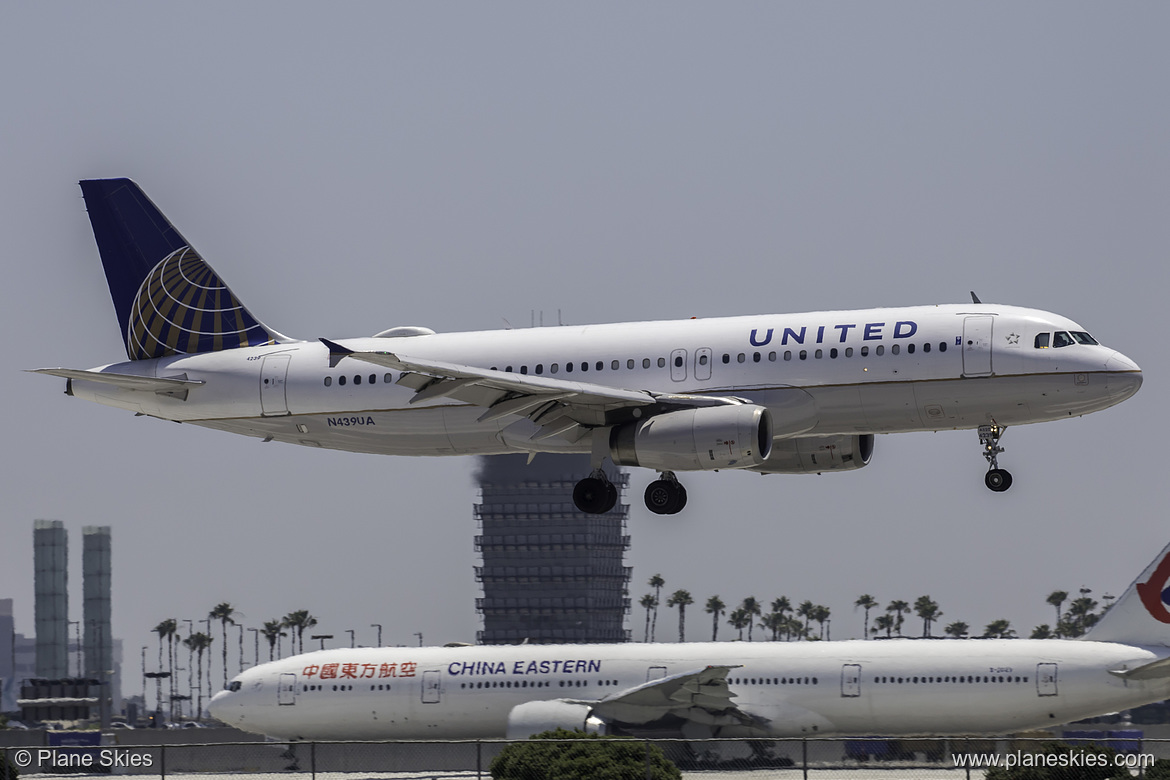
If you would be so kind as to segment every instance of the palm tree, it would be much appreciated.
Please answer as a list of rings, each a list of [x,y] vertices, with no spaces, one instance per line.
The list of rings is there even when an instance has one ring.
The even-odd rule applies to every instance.
[[[804,623],[798,636],[807,636],[809,627],[813,621],[813,616],[816,606],[811,600],[804,600],[796,610],[796,614],[804,618]]]
[[[895,620],[893,615],[889,613],[884,613],[875,617],[874,626],[871,630],[873,634],[883,630],[887,633],[887,638],[892,638],[892,631],[895,624]]]
[[[741,609],[745,611],[748,617],[748,622],[747,626],[748,632],[748,642],[752,641],[752,628],[754,624],[754,618],[762,614],[762,609],[757,599],[753,596],[749,596],[744,599],[741,605]]]
[[[782,613],[773,611],[762,616],[759,622],[759,626],[763,629],[771,631],[771,641],[778,641],[780,632],[786,627],[787,619]]]
[[[274,651],[279,638],[288,634],[282,630],[285,626],[283,622],[279,620],[271,620],[264,623],[261,632],[269,644],[270,652],[270,661],[274,660]]]
[[[944,629],[944,633],[953,638],[958,639],[965,637],[969,630],[969,627],[967,623],[960,621],[955,621],[948,625]]]
[[[312,628],[318,624],[317,619],[311,615],[307,610],[297,610],[286,615],[283,621],[286,626],[295,630],[297,641],[297,653],[303,653],[303,635],[306,629]]]
[[[713,616],[713,625],[712,642],[717,641],[717,635],[720,616],[726,612],[726,606],[719,596],[716,595],[709,598],[706,603],[705,611]]]
[[[784,629],[786,637],[786,641],[791,641],[793,635],[798,639],[807,637],[806,627],[796,616],[790,616],[785,618]]]
[[[902,626],[904,621],[903,614],[909,610],[909,604],[901,600],[894,600],[887,606],[886,611],[896,613],[894,628],[900,638],[902,635]]]
[[[652,642],[656,639],[656,623],[658,606],[661,600],[660,595],[662,587],[666,584],[660,573],[656,573],[648,581],[649,586],[654,588],[654,596],[655,602],[653,610],[653,617],[651,626],[650,637]]]
[[[825,625],[830,616],[830,608],[823,605],[815,605],[810,615],[812,619],[820,625],[820,630],[819,639],[825,639]]]
[[[931,635],[931,627],[934,621],[941,617],[942,613],[939,609],[939,605],[931,599],[928,595],[918,597],[914,605],[914,609],[916,614],[923,619],[923,637],[928,639]]]
[[[742,607],[738,607],[729,614],[728,619],[729,624],[738,630],[738,638],[741,642],[743,638],[743,629],[749,627],[752,619],[750,615]]]
[[[190,650],[194,650],[197,655],[198,685],[197,686],[198,693],[196,715],[197,718],[202,718],[203,709],[202,704],[203,695],[202,690],[203,665],[202,660],[204,651],[210,648],[214,638],[204,632],[198,632],[186,638],[183,642]]]
[[[1060,636],[1060,630],[1062,606],[1068,596],[1067,592],[1058,590],[1053,592],[1047,597],[1046,601],[1049,605],[1053,606],[1056,612],[1056,636]]]
[[[780,623],[780,630],[785,631],[786,639],[791,638],[788,632],[789,622],[784,614],[792,610],[792,606],[790,600],[785,596],[781,596],[771,601],[771,612],[780,614],[783,619]]]
[[[649,642],[651,626],[651,615],[652,611],[657,605],[657,601],[653,594],[645,594],[641,599],[639,603],[646,611],[646,618],[644,636],[644,642]]]
[[[859,607],[864,608],[864,617],[863,638],[868,638],[869,632],[869,616],[870,610],[879,606],[877,601],[871,594],[863,594],[857,598],[854,604],[855,609]]]
[[[985,628],[982,638],[1015,638],[1015,630],[1010,628],[1010,621],[1003,619],[998,619],[988,624]]]
[[[1081,636],[1096,623],[1098,617],[1094,612],[1099,603],[1087,595],[1083,595],[1071,602],[1070,607],[1065,617],[1065,626],[1072,628],[1073,633],[1067,633],[1062,630],[1062,634],[1074,637]]]
[[[679,642],[685,642],[685,607],[695,602],[688,590],[683,589],[679,589],[672,594],[668,599],[667,604],[668,608],[677,606],[679,611]]]
[[[159,623],[153,630],[159,637],[159,671],[162,672],[163,662],[163,655],[162,648],[164,639],[168,640],[168,647],[171,648],[171,641],[177,630],[177,620],[170,618]],[[161,677],[156,682],[156,691],[157,697],[156,712],[162,713]],[[171,694],[173,695],[173,655],[169,648],[168,655],[169,665],[168,674],[170,681]]]
[[[218,620],[221,622],[223,639],[222,651],[223,677],[224,688],[226,688],[228,676],[227,669],[227,641],[226,628],[229,623],[235,625],[234,617],[239,614],[228,602],[222,602],[218,604],[209,612],[208,617],[213,620]]]
[[[1029,638],[1032,639],[1047,639],[1054,638],[1051,628],[1048,624],[1042,624],[1035,627],[1032,632]]]

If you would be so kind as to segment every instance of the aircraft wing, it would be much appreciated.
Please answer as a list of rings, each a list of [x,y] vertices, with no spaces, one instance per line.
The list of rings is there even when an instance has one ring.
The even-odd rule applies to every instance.
[[[95,382],[111,385],[127,390],[145,391],[168,395],[185,393],[188,387],[204,384],[202,380],[189,380],[185,375],[173,377],[148,377],[116,373],[87,370],[58,368],[29,369],[28,372],[50,375],[68,379]]]
[[[744,403],[738,398],[663,394],[535,375],[528,375],[405,356],[383,351],[355,351],[323,338],[322,342],[330,349],[330,366],[335,366],[341,359],[351,358],[402,372],[397,384],[415,389],[411,404],[438,398],[450,398],[486,408],[479,420],[484,422],[510,415],[527,417],[542,427],[532,438],[537,440],[560,434],[572,437],[575,429],[578,436],[583,435],[585,427],[599,426],[636,418],[635,408],[655,405],[680,408]]]
[[[629,724],[646,724],[670,715],[701,724],[716,726],[737,725],[762,726],[760,719],[742,711],[734,705],[727,681],[727,673],[736,666],[722,665],[673,675],[646,683],[606,698],[592,704],[592,714],[605,720],[611,720]]]

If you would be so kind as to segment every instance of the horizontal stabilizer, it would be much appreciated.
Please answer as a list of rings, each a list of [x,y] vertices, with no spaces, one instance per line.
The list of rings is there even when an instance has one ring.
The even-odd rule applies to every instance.
[[[1160,679],[1170,677],[1170,656],[1129,670],[1109,670],[1111,674],[1126,680],[1141,680]]]
[[[28,372],[55,376],[73,380],[94,382],[116,386],[125,390],[151,392],[162,395],[174,395],[185,400],[187,388],[204,384],[203,380],[190,380],[184,375],[173,377],[147,377],[108,372],[75,369],[55,368],[30,369]]]

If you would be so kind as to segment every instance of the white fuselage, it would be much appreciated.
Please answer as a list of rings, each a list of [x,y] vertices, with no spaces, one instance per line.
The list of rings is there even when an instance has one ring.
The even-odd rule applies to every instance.
[[[858,640],[839,642],[765,642],[430,648],[364,648],[310,652],[246,670],[212,700],[212,715],[244,730],[287,739],[460,739],[505,737],[512,709],[527,702],[564,700],[597,702],[650,681],[719,664],[736,666],[726,675],[734,706],[757,721],[757,727],[704,728],[693,723],[683,727],[684,737],[833,735],[992,734],[1044,727],[1168,698],[1170,679],[1127,682],[1108,672],[1147,664],[1161,656],[1153,649],[1116,643],[1069,640]]]
[[[770,408],[777,438],[972,428],[993,421],[1004,426],[1061,419],[1106,408],[1131,396],[1141,384],[1141,369],[1124,355],[1103,345],[1078,343],[1058,349],[1035,346],[1037,334],[1083,330],[1075,323],[1055,314],[1017,307],[972,304],[458,333],[345,340],[345,346],[356,351],[385,351],[404,356],[613,387],[679,394],[740,397]],[[404,455],[492,454],[520,451],[591,451],[591,437],[530,439],[538,427],[518,415],[478,423],[483,408],[441,397],[411,406],[414,389],[397,384],[402,375],[355,359],[330,367],[329,350],[320,342],[294,342],[115,364],[99,370],[150,377],[182,377],[203,382],[180,395],[142,392],[76,379],[71,384],[74,395],[136,412],[284,442],[351,451]]]

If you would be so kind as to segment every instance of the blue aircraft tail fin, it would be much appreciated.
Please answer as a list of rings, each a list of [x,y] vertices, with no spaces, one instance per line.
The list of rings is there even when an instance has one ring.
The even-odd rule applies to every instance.
[[[132,180],[124,179],[82,180],[80,184],[130,360],[135,360],[214,351],[289,340],[256,319]]]

